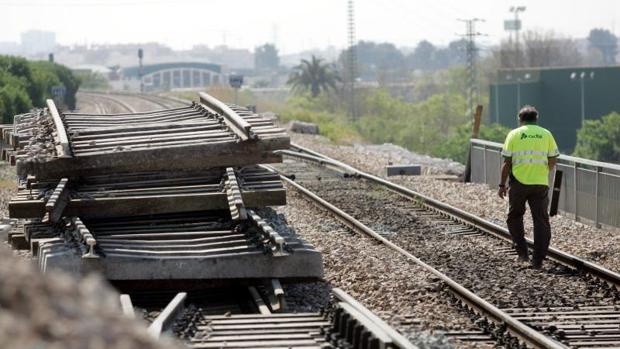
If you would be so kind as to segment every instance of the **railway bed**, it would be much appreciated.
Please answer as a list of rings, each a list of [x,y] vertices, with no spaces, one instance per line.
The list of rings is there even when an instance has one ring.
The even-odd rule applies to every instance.
[[[276,166],[287,176],[294,177],[296,182],[313,189],[320,198],[330,202],[347,213],[334,213],[335,207],[327,208],[357,230],[377,237],[397,250],[434,269],[448,280],[461,283],[476,294],[493,304],[488,304],[505,315],[514,313],[515,317],[507,316],[521,327],[526,324],[572,347],[612,347],[618,344],[618,321],[614,311],[606,315],[603,309],[617,309],[619,298],[617,289],[618,281],[613,272],[553,249],[545,271],[537,272],[515,262],[509,244],[497,238],[502,232],[488,233],[493,224],[482,225],[479,218],[473,223],[461,212],[450,212],[447,205],[441,205],[393,186],[387,190],[382,182],[344,164],[294,146],[295,152],[283,152],[285,156],[298,160]],[[536,333],[525,334],[519,336],[527,342],[540,335]],[[574,314],[564,316],[562,307],[575,308]],[[467,304],[477,308],[470,299]],[[499,317],[494,322],[506,321]],[[487,314],[478,307],[478,313]],[[520,330],[508,329],[514,334]],[[349,219],[357,222],[359,227],[352,223]],[[325,167],[317,169],[317,163]],[[497,327],[490,325],[489,330]],[[527,316],[520,316],[527,311]]]
[[[301,311],[293,304],[287,303],[284,297],[283,289],[277,282],[269,287],[250,286],[245,288],[222,288],[214,290],[196,292],[166,293],[150,291],[120,296],[124,313],[130,317],[142,315],[150,324],[148,330],[153,336],[158,336],[165,332],[173,333],[190,348],[345,348],[416,348],[409,341],[345,292],[339,289],[332,289],[320,310],[316,311]]]
[[[286,204],[284,190],[278,176],[254,165],[282,160],[272,151],[288,147],[288,136],[271,121],[241,109],[232,109],[210,96],[201,93],[201,103],[147,112],[136,112],[133,107],[113,96],[101,97],[106,103],[93,102],[95,109],[104,110],[107,103],[128,111],[109,114],[61,113],[50,100],[47,109],[17,116],[13,131],[3,132],[3,136],[14,148],[4,155],[18,166],[20,189],[10,206],[11,216],[21,219],[11,231],[2,230],[14,247],[31,250],[43,272],[57,268],[80,276],[98,270],[121,291],[127,290],[118,301],[127,317],[135,317],[132,300],[148,309],[146,319],[152,320],[147,332],[156,338],[171,327],[191,348],[228,347],[306,347],[415,348],[406,339],[345,293],[334,288],[332,301],[322,311],[300,312],[287,310],[283,284],[321,279],[323,275],[321,254],[294,234],[281,234],[272,228],[267,206]],[[229,287],[245,288],[252,301],[241,306],[231,301],[206,303],[195,300],[213,292],[223,292],[227,297],[237,293]],[[173,297],[162,309],[152,304],[167,298],[157,293],[160,287],[173,293]],[[144,303],[140,299],[147,289],[156,293],[147,294]],[[190,159],[177,154],[191,154]]]

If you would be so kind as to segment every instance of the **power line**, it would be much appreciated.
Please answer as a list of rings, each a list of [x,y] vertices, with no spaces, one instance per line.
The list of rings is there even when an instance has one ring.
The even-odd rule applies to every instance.
[[[357,110],[355,102],[355,85],[357,74],[356,33],[354,14],[354,0],[348,0],[348,38],[347,63],[348,67],[347,71],[348,73],[347,80],[349,99],[349,115],[352,119],[356,119],[357,115]]]
[[[477,76],[476,61],[478,48],[477,48],[475,43],[476,37],[485,35],[476,31],[475,26],[477,22],[484,22],[484,20],[479,18],[472,18],[470,19],[458,19],[466,24],[466,33],[459,36],[466,38],[467,43],[466,47],[467,55],[468,88],[467,103],[467,116],[471,118],[474,108],[474,99],[476,99],[476,105],[479,101],[479,92],[477,80]]]

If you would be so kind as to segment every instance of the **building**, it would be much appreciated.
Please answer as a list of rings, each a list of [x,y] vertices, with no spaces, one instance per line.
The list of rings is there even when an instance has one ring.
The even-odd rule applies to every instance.
[[[21,46],[23,53],[27,55],[31,55],[43,53],[47,54],[53,52],[56,45],[56,34],[53,32],[35,30],[31,30],[21,34]]]
[[[156,91],[176,89],[187,89],[200,88],[212,85],[218,85],[227,83],[226,77],[222,72],[221,66],[209,63],[189,62],[180,62],[176,63],[167,63],[144,65],[142,71],[142,81],[145,91]],[[137,66],[124,68],[121,71],[122,80],[119,82],[124,86],[119,89],[140,90],[140,68]]]
[[[521,106],[529,104],[535,106],[541,114],[540,124],[554,133],[560,150],[566,153],[572,152],[576,143],[576,132],[581,126],[583,120],[598,119],[605,115],[615,111],[620,112],[620,66],[612,67],[578,67],[521,69],[499,70],[496,84],[490,85],[489,113],[491,121],[513,128],[517,125],[517,113]]]

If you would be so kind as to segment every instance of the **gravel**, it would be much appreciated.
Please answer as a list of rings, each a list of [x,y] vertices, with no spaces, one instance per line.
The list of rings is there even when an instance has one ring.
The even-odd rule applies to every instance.
[[[118,296],[103,280],[96,276],[89,276],[78,282],[67,275],[57,272],[42,275],[30,264],[11,256],[9,252],[0,247],[0,334],[0,348],[92,349],[179,348],[172,340],[155,341],[146,333],[146,324],[123,317],[120,311]]]
[[[483,184],[465,183],[454,181],[440,180],[433,176],[414,176],[410,177],[389,177],[392,181],[496,223],[506,227],[507,200],[503,200],[497,197],[496,191]],[[551,218],[552,232],[551,246],[599,264],[615,271],[620,271],[620,235],[618,229],[606,228],[598,229],[592,226],[575,221],[573,217],[560,214]],[[334,145],[321,136],[315,136],[291,134],[292,141],[344,162],[362,170],[385,178],[385,167],[391,159],[382,152],[372,152],[373,146],[350,146]],[[448,173],[439,160],[434,169],[430,169],[425,173]],[[526,213],[525,225],[527,235],[531,238],[532,224],[528,214]]]
[[[410,164],[417,164],[422,166],[422,173],[426,175],[460,175],[465,169],[464,165],[449,159],[442,159],[420,154],[413,153],[400,146],[388,143],[378,145],[372,144],[336,145],[323,136],[295,134],[291,133],[291,141],[303,146],[307,147],[343,161],[348,160],[349,165],[359,166],[367,163],[369,160],[377,163],[373,170],[377,170],[378,174],[385,175],[385,166],[389,165]]]
[[[292,304],[302,310],[315,310],[324,304],[327,298],[326,294],[331,287],[341,288],[392,325],[398,327],[405,335],[417,338],[423,331],[427,331],[429,342],[441,341],[442,331],[475,329],[468,317],[464,315],[447,301],[440,282],[426,271],[385,246],[379,244],[373,239],[353,233],[347,228],[318,209],[289,187],[287,198],[287,206],[277,208],[277,215],[272,214],[270,220],[278,231],[290,229],[322,252],[327,284],[317,283],[292,287],[291,299],[305,299]],[[479,343],[458,343],[460,347],[486,347]],[[417,320],[408,326],[403,326],[404,318]]]
[[[56,155],[55,143],[53,133],[55,130],[53,119],[46,109],[35,109],[30,113],[15,116],[15,128],[18,134],[22,137],[27,137],[28,142],[19,153],[26,156],[22,159],[18,159],[18,162],[44,162],[52,160]]]
[[[530,269],[505,252],[510,245],[498,239],[485,235],[466,236],[445,234],[446,230],[455,230],[449,223],[442,223],[431,217],[420,215],[412,201],[365,180],[347,179],[336,180],[322,176],[320,181],[315,179],[301,180],[302,184],[326,200],[350,214],[371,228],[382,234],[427,263],[437,268],[483,298],[502,308],[527,306],[532,307],[547,307],[572,305],[578,302],[583,305],[614,305],[620,297],[619,293],[557,264],[547,262],[543,272]],[[306,172],[313,170],[310,165]]]

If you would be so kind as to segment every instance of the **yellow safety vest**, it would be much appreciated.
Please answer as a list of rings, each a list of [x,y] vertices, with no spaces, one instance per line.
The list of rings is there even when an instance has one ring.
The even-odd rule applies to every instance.
[[[512,174],[520,183],[528,185],[548,185],[549,168],[548,167],[548,158],[560,156],[557,145],[551,132],[544,128],[533,124],[527,124],[511,131],[506,138],[502,151],[502,156],[512,159]]]

